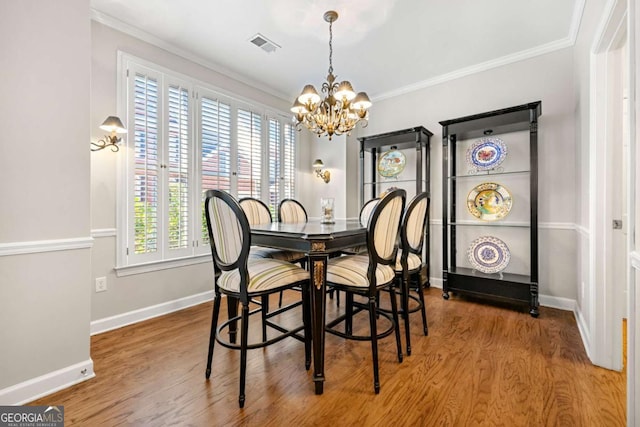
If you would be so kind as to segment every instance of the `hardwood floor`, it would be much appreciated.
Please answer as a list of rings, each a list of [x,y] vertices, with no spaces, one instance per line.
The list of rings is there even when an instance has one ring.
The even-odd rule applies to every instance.
[[[412,355],[397,363],[393,335],[380,341],[380,395],[373,393],[370,343],[347,341],[331,335],[326,338],[326,379],[323,395],[315,395],[311,371],[305,371],[303,344],[290,338],[262,350],[248,351],[246,408],[238,409],[239,352],[216,345],[211,381],[204,378],[211,309],[211,302],[168,315],[92,337],[92,354],[96,378],[33,402],[39,405],[65,405],[65,426],[150,426],[173,425],[215,426],[242,425],[280,426],[348,426],[352,425],[435,426],[499,425],[510,426],[625,426],[625,374],[594,367],[588,360],[572,313],[541,307],[539,319],[532,318],[525,312],[453,297],[448,301],[442,300],[440,289],[425,291],[430,335],[424,338],[419,315],[412,314]],[[335,314],[335,302],[328,299],[328,318]],[[366,317],[357,323],[368,329]]]

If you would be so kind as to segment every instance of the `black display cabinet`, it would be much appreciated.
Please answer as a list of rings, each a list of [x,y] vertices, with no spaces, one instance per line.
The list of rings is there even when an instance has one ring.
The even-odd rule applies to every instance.
[[[425,191],[430,194],[430,138],[434,134],[422,126],[375,135],[357,138],[360,142],[360,208],[365,201],[378,196],[383,192],[391,187],[404,188],[407,192],[407,201],[411,200],[416,194]],[[428,278],[429,272],[429,252],[428,247],[430,240],[429,226],[425,237],[426,247],[423,257],[425,268],[422,273],[422,280],[429,286]],[[403,159],[402,168],[386,167],[384,162],[389,159],[394,160]],[[395,153],[396,157],[391,157]]]
[[[528,304],[530,316],[537,317],[539,313],[538,286],[538,118],[541,114],[541,101],[441,122],[443,137],[443,205],[442,227],[443,239],[443,297],[448,300],[450,291],[519,303]]]

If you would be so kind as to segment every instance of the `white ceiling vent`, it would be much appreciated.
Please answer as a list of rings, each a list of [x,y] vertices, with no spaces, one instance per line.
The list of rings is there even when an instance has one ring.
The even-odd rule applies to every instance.
[[[250,39],[250,42],[259,47],[266,52],[269,53],[275,52],[277,48],[281,48],[282,47],[273,42],[260,33],[258,33]]]

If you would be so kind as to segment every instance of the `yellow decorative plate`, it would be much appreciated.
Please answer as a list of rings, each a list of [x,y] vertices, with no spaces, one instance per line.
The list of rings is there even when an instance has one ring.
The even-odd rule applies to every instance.
[[[511,195],[507,189],[499,184],[495,183],[482,183],[473,188],[469,193],[467,199],[467,206],[470,213],[477,218],[488,221],[494,221],[503,218],[509,213],[512,206],[512,199]]]

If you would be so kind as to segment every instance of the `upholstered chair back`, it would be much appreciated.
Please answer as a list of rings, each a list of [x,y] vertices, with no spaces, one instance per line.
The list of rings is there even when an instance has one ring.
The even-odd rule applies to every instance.
[[[242,209],[231,195],[221,190],[208,190],[205,195],[206,217],[210,240],[215,263],[222,271],[237,268],[242,257],[247,258],[250,244],[249,226],[247,218]]]
[[[302,205],[297,200],[291,199],[283,199],[279,205],[278,214],[278,218],[279,222],[286,223],[304,223],[308,220],[306,211]]]
[[[368,226],[368,245],[372,243],[375,250],[376,261],[385,264],[389,264],[395,261],[397,250],[397,241],[401,217],[403,212],[406,198],[406,191],[401,189],[396,189],[386,194],[373,209]],[[370,247],[370,256],[371,254],[371,245]]]
[[[368,225],[369,219],[373,210],[379,201],[379,198],[374,198],[369,200],[365,203],[361,209],[359,217],[360,224],[366,227]]]
[[[239,203],[246,215],[250,226],[258,225],[263,224],[267,224],[272,222],[271,214],[269,209],[265,203],[258,199],[252,198],[244,198],[239,201]]]
[[[430,200],[427,194],[423,192],[417,195],[408,205],[405,220],[405,224],[406,242],[413,251],[416,252],[421,251],[427,223],[428,211]]]

